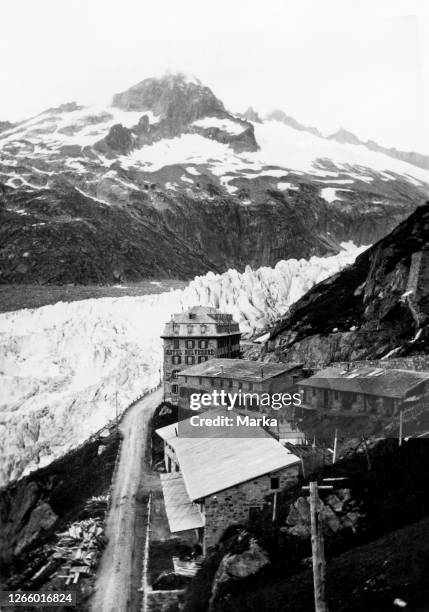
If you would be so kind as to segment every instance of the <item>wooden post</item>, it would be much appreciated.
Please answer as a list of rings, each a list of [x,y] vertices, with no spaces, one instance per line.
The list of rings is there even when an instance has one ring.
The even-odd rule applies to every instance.
[[[337,447],[337,437],[338,437],[337,433],[337,429],[335,429],[335,435],[334,440],[333,453],[332,462],[334,465],[336,461]]]
[[[367,444],[366,439],[363,435],[362,437],[362,444],[363,442],[366,457],[368,470],[372,470],[370,469],[372,468],[371,463],[368,448]]]
[[[400,413],[399,426],[399,446],[403,445],[402,444],[403,432],[403,412],[401,409]]]
[[[273,502],[273,506],[272,521],[273,523],[276,519],[277,509],[277,491],[274,492]]]
[[[312,481],[309,486],[310,492],[311,537],[314,591],[315,612],[328,612],[325,600],[325,562],[323,536],[320,513],[320,507],[318,491],[318,485],[316,481]]]

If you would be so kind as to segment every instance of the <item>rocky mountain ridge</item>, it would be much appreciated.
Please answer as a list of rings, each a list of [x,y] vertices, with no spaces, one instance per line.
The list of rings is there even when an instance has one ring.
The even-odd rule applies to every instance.
[[[273,265],[282,259],[329,255],[340,251],[340,242],[352,239],[357,245],[373,243],[414,210],[429,194],[429,172],[411,165],[358,147],[325,139],[290,119],[288,126],[277,117],[262,121],[251,108],[245,118],[229,112],[208,87],[181,74],[146,80],[114,96],[110,107],[89,108],[69,102],[4,130],[0,134],[0,283],[112,283],[171,277],[187,279],[210,270],[220,273],[232,267],[242,271],[247,266]]]
[[[279,121],[298,130],[305,131],[311,134],[337,142],[341,144],[360,145],[371,151],[381,153],[391,157],[425,169],[429,169],[429,155],[424,154],[412,151],[401,151],[394,147],[387,147],[380,145],[373,140],[362,140],[356,135],[350,131],[342,127],[335,132],[325,137],[317,128],[311,126],[307,126],[299,122],[292,117],[286,114],[283,110],[276,109],[267,115],[266,119]],[[249,115],[248,119],[253,121]],[[246,117],[246,114],[242,116]]]
[[[418,209],[387,236],[357,257],[355,263],[315,286],[293,305],[285,317],[277,322],[270,332],[270,338],[265,347],[265,359],[303,360],[312,365],[322,365],[334,361],[346,361],[420,354],[429,350],[429,202]]]

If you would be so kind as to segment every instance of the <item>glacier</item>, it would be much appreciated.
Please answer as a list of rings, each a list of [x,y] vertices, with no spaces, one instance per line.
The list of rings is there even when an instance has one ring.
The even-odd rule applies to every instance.
[[[0,323],[0,486],[43,466],[85,441],[90,435],[103,427],[143,392],[157,385],[160,380],[162,348],[160,337],[163,325],[174,312],[179,312],[197,304],[212,306],[232,314],[239,323],[244,336],[251,337],[260,332],[281,315],[312,286],[350,264],[367,247],[357,247],[351,242],[343,243],[341,253],[330,257],[280,261],[275,267],[247,268],[241,273],[233,269],[219,275],[212,273],[197,277],[184,289],[136,297],[102,298],[55,304],[34,309],[26,309],[0,314]]]

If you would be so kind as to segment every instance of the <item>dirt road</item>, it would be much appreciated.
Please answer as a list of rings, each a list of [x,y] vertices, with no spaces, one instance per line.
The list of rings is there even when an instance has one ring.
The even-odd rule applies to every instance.
[[[139,589],[141,574],[141,562],[144,540],[144,525],[147,496],[152,487],[159,487],[159,480],[151,474],[146,461],[148,422],[155,409],[162,402],[162,390],[159,389],[141,400],[130,409],[120,424],[123,440],[117,474],[113,487],[111,507],[107,518],[106,533],[109,541],[102,557],[96,581],[96,592],[92,601],[92,612],[137,612],[140,599]]]

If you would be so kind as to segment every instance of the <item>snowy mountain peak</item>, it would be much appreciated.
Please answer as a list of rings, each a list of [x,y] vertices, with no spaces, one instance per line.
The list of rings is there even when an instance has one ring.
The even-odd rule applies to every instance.
[[[356,135],[342,127],[334,133],[327,137],[332,140],[334,140],[340,143],[357,145],[362,144],[360,140]]]
[[[241,113],[241,117],[249,121],[256,123],[262,123],[262,121],[257,111],[251,106],[249,106],[246,111],[242,114]]]
[[[299,122],[292,117],[286,114],[283,110],[275,109],[266,117],[267,120],[271,120],[279,122],[292,128],[296,130],[308,132],[316,136],[322,136],[322,135],[317,128],[311,126],[307,126]]]
[[[148,78],[131,87],[123,92],[116,94],[113,98],[112,105],[126,111],[152,111],[155,115],[163,117],[170,117],[174,115],[181,115],[189,120],[196,119],[209,115],[222,114],[226,112],[223,103],[215,96],[211,90],[194,77],[190,77],[182,73],[168,73],[160,78]]]
[[[187,278],[206,271],[274,264],[280,259],[333,253],[342,241],[352,239],[358,244],[375,242],[429,196],[429,172],[367,146],[343,143],[322,136],[316,129],[305,126],[279,110],[259,122],[229,112],[215,94],[198,80],[179,74],[144,80],[114,97],[113,106],[88,108],[69,102],[0,132],[0,189],[3,193],[0,210],[0,240],[5,247],[0,255],[0,282],[110,282],[137,280],[151,276]]]

